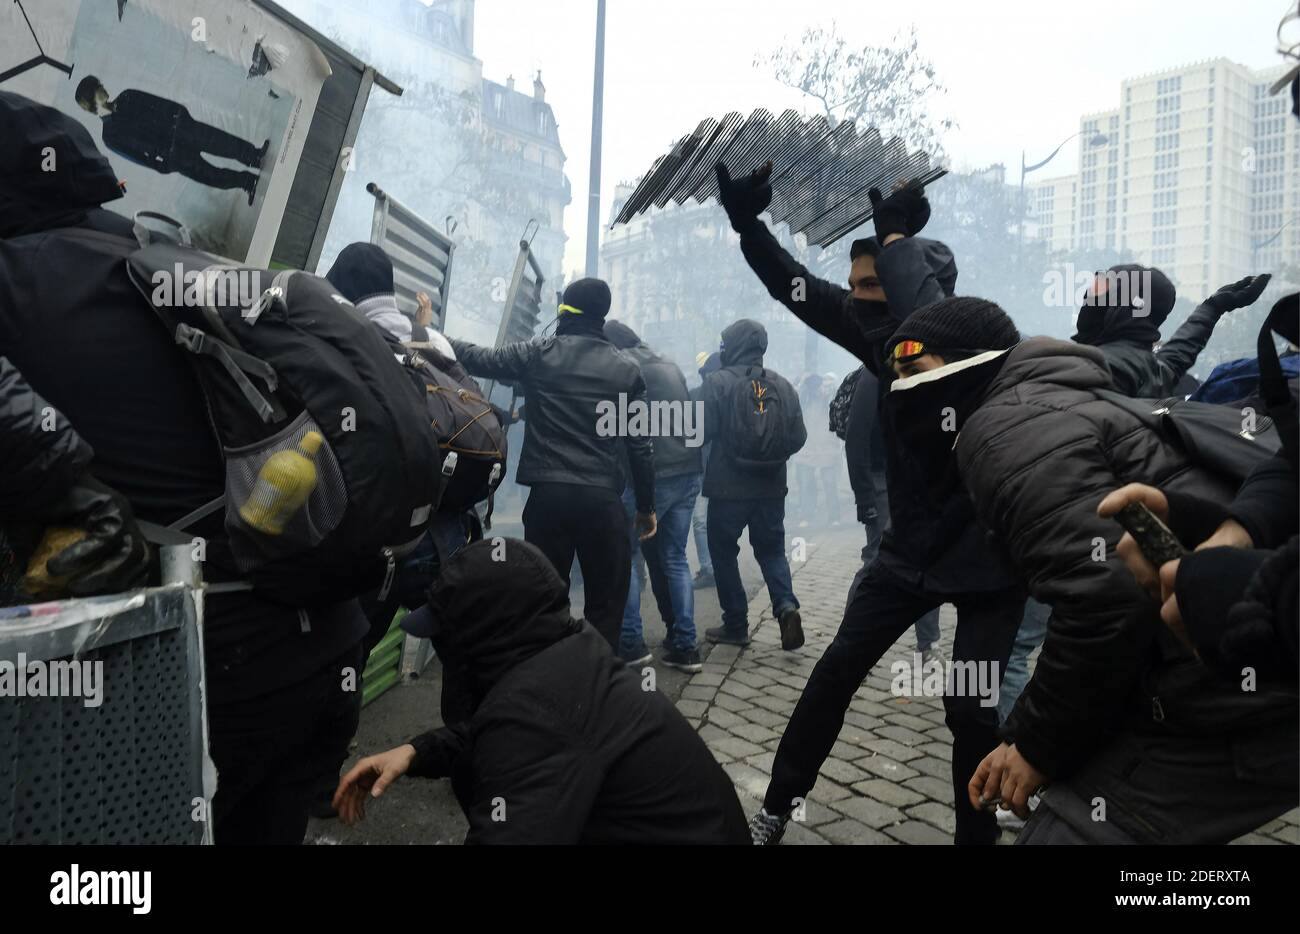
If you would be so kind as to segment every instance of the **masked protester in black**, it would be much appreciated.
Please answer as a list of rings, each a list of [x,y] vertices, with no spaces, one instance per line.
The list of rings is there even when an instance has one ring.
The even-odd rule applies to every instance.
[[[917,458],[913,466],[936,490],[963,482],[987,525],[1007,545],[1033,596],[1053,609],[1036,670],[1002,730],[1003,743],[980,763],[970,782],[971,806],[999,800],[1024,818],[1029,797],[1046,783],[1041,800],[1019,842],[1223,843],[1296,806],[1296,700],[1293,692],[1224,685],[1177,644],[1115,550],[1123,529],[1097,512],[1103,494],[1128,482],[1146,482],[1222,504],[1232,497],[1233,483],[1203,466],[1104,394],[1111,384],[1104,359],[1095,349],[1039,337],[1010,346],[986,339],[992,328],[967,329],[965,321],[1011,321],[997,306],[979,299],[953,298],[917,312],[902,324],[890,342],[915,354],[895,362],[898,375],[886,404],[908,428],[903,444]],[[1105,801],[1105,821],[1097,818],[1097,801]]]
[[[220,497],[225,489],[224,461],[205,414],[205,400],[186,360],[128,278],[124,257],[137,248],[130,220],[100,207],[122,195],[115,174],[80,122],[17,94],[0,93],[0,261],[0,350],[94,450],[93,478],[121,493],[137,518],[166,526]],[[208,595],[205,605],[204,641],[209,748],[220,778],[212,812],[217,843],[301,843],[306,829],[311,788],[322,776],[337,776],[358,719],[361,692],[344,690],[347,668],[357,673],[363,666],[359,645],[367,624],[355,601],[305,609],[278,604],[247,591]],[[238,579],[219,511],[189,529],[204,545],[203,577],[214,584]],[[87,498],[109,511],[104,490],[87,490]],[[58,171],[43,171],[52,150]]]
[[[674,704],[660,692],[643,690],[640,674],[624,665],[592,626],[571,618],[567,585],[537,548],[516,538],[472,543],[451,559],[430,592],[426,627],[415,633],[430,637],[445,668],[466,695],[469,720],[422,734],[403,746],[361,760],[342,780],[334,799],[344,820],[354,822],[364,816],[365,798],[379,795],[402,774],[431,778],[448,777],[469,823],[466,844],[748,844],[744,816],[730,779]]]
[[[1160,269],[1125,263],[1098,274],[1085,295],[1078,317],[1074,342],[1097,347],[1104,354],[1116,391],[1137,398],[1166,398],[1172,395],[1209,340],[1219,319],[1227,312],[1253,304],[1269,281],[1269,275],[1248,277],[1222,288],[1196,308],[1174,335],[1156,351],[1153,346],[1160,341],[1160,328],[1174,307],[1176,293],[1173,284]]]
[[[956,605],[959,619],[952,661],[977,663],[1003,672],[1024,613],[1025,591],[1000,545],[989,538],[968,498],[958,491],[946,498],[933,495],[906,460],[887,409],[881,419],[891,520],[875,561],[856,578],[838,634],[813,671],[781,739],[762,810],[750,821],[755,843],[778,843],[796,798],[806,798],[839,733],[853,695],[879,659],[916,620],[948,601]],[[956,280],[956,265],[944,244],[916,237],[929,216],[929,203],[919,191],[903,187],[886,198],[872,190],[876,238],[855,243],[849,290],[815,277],[783,249],[758,217],[771,200],[770,164],[745,178],[732,180],[722,165],[717,166],[721,201],[740,237],[742,252],[771,295],[812,328],[858,357],[881,381],[882,396],[893,376],[885,357],[887,339],[910,312],[950,295]],[[969,776],[983,756],[997,745],[996,699],[989,707],[973,692],[945,695],[946,721],[953,735],[953,781],[957,843],[992,844],[999,836],[994,814],[970,807],[965,791]]]
[[[632,527],[642,540],[655,532],[653,445],[650,437],[602,427],[601,409],[646,404],[646,387],[637,364],[610,344],[602,329],[612,301],[607,283],[589,277],[572,282],[563,293],[555,335],[492,349],[452,339],[455,355],[471,375],[503,380],[519,387],[528,402],[524,441],[515,480],[532,488],[523,515],[526,539],[539,547],[567,582],[576,556],[583,574],[585,616],[613,646],[617,646],[630,581],[631,565],[629,529],[621,497],[628,482],[623,465],[627,463],[637,511]]]

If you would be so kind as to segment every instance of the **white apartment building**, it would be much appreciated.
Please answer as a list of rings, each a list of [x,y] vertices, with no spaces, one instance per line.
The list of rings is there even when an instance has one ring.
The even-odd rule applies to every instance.
[[[1300,256],[1300,124],[1289,113],[1289,95],[1268,96],[1268,88],[1284,69],[1253,70],[1225,59],[1216,59],[1123,80],[1118,109],[1084,115],[1080,122],[1078,175],[1027,182],[1028,202],[1039,235],[1050,242],[1052,250],[1110,249],[1165,270],[1187,297],[1196,302],[1217,287],[1249,273],[1272,271]]]

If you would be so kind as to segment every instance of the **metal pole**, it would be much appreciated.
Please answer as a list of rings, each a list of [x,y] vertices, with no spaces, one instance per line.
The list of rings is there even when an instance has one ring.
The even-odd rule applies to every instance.
[[[593,277],[598,276],[599,231],[600,225],[600,182],[603,106],[603,86],[606,0],[597,0],[596,46],[595,55],[588,205],[586,257],[586,276]]]

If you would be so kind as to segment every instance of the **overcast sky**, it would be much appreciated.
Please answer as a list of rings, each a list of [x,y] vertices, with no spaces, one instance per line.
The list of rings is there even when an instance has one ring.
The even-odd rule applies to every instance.
[[[802,96],[781,86],[752,60],[811,25],[835,23],[844,35],[875,45],[915,23],[921,50],[934,64],[948,90],[939,107],[960,124],[945,139],[955,167],[979,167],[1001,161],[1017,174],[1022,147],[1033,163],[1077,129],[1081,113],[1118,106],[1120,79],[1220,56],[1257,68],[1279,64],[1275,29],[1293,0],[1196,0],[1192,3],[1151,0],[1093,0],[1090,4],[1057,0],[910,0],[888,3],[859,0],[608,0],[601,223],[605,222],[614,185],[644,173],[655,158],[702,119],[763,106],[775,111],[799,104]],[[540,67],[558,121],[574,198],[564,217],[568,241],[565,273],[582,268],[585,248],[596,0],[477,0],[474,49],[484,63],[485,76],[501,81],[513,73],[521,89],[531,88],[531,73]],[[1074,171],[1076,153],[1071,145],[1040,173],[1043,177]]]

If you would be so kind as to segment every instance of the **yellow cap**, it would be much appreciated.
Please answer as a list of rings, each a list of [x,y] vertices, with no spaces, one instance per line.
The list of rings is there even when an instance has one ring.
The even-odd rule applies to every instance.
[[[304,453],[310,456],[315,455],[323,443],[323,437],[319,432],[313,431],[308,431],[303,437],[298,444],[299,449]]]
[[[697,368],[701,368],[708,359],[710,355],[708,352],[703,351],[698,353],[695,360]]]

